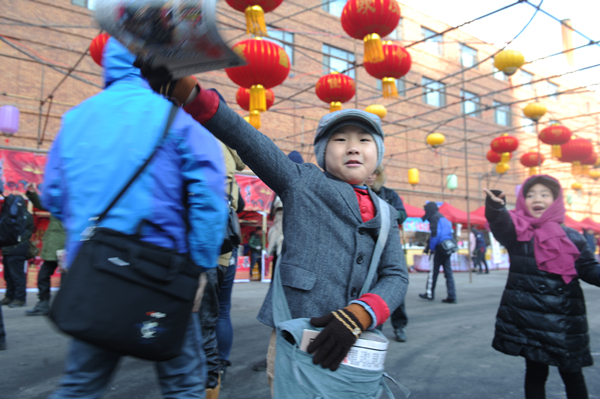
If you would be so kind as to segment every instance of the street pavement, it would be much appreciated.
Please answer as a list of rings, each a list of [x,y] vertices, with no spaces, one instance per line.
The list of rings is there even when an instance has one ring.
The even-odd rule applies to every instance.
[[[426,273],[410,274],[410,284],[406,300],[409,323],[406,330],[408,341],[404,343],[394,341],[391,326],[387,322],[383,331],[391,341],[386,361],[386,371],[412,391],[411,399],[504,399],[523,398],[524,359],[505,355],[494,350],[491,346],[494,330],[495,316],[507,275],[507,271],[492,271],[486,275],[473,275],[473,283],[469,283],[469,276],[465,273],[454,273],[458,296],[458,305],[440,303],[446,293],[444,276],[439,276],[436,301],[427,301],[419,298],[418,293],[424,290]],[[68,338],[56,331],[45,317],[25,317],[24,308],[14,309],[3,307],[7,335],[8,349],[0,352],[0,399],[45,399],[56,385],[62,373]],[[255,318],[269,285],[253,282],[234,285],[232,316],[235,334],[230,366],[221,395],[221,399],[246,398],[269,399],[270,395],[265,373],[252,371],[252,364],[264,358],[271,330]],[[152,363],[126,357],[122,362],[104,397],[110,399],[157,399],[161,398]],[[587,302],[592,354],[596,362],[600,361],[600,288],[582,283]],[[547,399],[565,399],[563,384],[556,368],[551,368],[547,386]],[[600,398],[600,366],[596,365],[583,369],[591,398]],[[28,293],[28,309],[36,303],[35,293]],[[402,394],[396,389],[396,398],[403,398]]]

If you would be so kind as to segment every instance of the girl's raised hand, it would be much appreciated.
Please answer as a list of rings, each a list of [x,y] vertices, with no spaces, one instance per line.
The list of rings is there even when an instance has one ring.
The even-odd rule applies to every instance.
[[[489,189],[483,189],[487,196],[489,196],[492,200],[501,204],[503,204],[505,203],[504,198],[505,198],[505,194],[502,192],[497,196],[492,193]]]

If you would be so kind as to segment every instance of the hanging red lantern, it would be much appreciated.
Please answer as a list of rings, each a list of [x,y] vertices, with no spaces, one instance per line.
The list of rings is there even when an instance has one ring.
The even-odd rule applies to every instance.
[[[245,13],[247,29],[247,33],[259,36],[267,36],[267,31],[264,17],[264,13],[270,12],[279,7],[284,0],[226,0],[227,4],[236,10]]]
[[[364,62],[365,69],[371,76],[382,80],[382,90],[384,98],[394,97],[398,97],[398,93],[395,80],[400,78],[406,75],[410,69],[412,64],[412,60],[409,52],[404,48],[398,44],[388,41],[383,46],[384,60],[379,62]]]
[[[511,152],[515,151],[518,147],[519,143],[518,138],[505,134],[502,136],[494,139],[491,143],[491,149],[497,153],[502,154],[501,162],[506,163],[510,160],[511,156]]]
[[[102,67],[103,65],[103,59],[102,61],[103,51],[106,43],[111,36],[107,33],[101,33],[94,38],[91,43],[89,50],[90,55],[96,64]]]
[[[250,112],[255,111],[264,112],[267,108],[267,103],[265,90],[276,86],[282,83],[288,76],[290,69],[290,64],[288,56],[283,48],[270,41],[255,38],[239,42],[231,49],[246,62],[247,65],[225,69],[228,76],[233,82],[242,87],[250,89],[250,101],[249,108]]]
[[[342,27],[347,34],[355,39],[364,40],[364,61],[373,63],[383,61],[384,57],[381,38],[390,34],[398,26],[401,15],[400,8],[396,0],[349,0],[344,7],[341,17]]]
[[[236,94],[236,100],[239,106],[246,111],[250,111],[250,90],[246,88],[240,87]],[[255,110],[250,112],[248,122],[257,129],[260,129],[261,125],[260,118],[260,112]],[[273,91],[270,89],[265,89],[266,105],[267,111],[273,105],[275,98]]]
[[[502,155],[492,150],[489,150],[487,154],[487,158],[490,163],[496,164],[496,171],[498,174],[502,174],[506,173],[509,169],[509,165],[507,160],[507,162],[502,162]],[[512,155],[510,152],[509,155],[509,161],[512,157]]]
[[[537,152],[527,152],[521,156],[520,161],[523,166],[530,168],[529,176],[538,174],[538,166],[542,164],[545,160],[543,155]]]
[[[588,175],[589,175],[590,170],[590,166],[595,166],[598,161],[598,156],[595,152],[591,152],[593,153],[587,158],[581,162],[582,166],[582,174],[587,176]]]
[[[572,134],[570,130],[566,126],[560,125],[552,125],[545,128],[540,132],[539,137],[540,141],[546,144],[552,145],[552,157],[561,158],[561,145],[568,143],[571,138]]]
[[[561,146],[561,156],[558,161],[572,163],[572,175],[578,175],[582,174],[582,170],[581,166],[583,162],[593,154],[593,146],[590,141],[582,138],[572,138],[566,143]]]
[[[492,163],[496,164],[500,162],[501,162],[501,154],[499,154],[493,151],[494,150],[489,150],[487,154],[487,158],[490,163]]]
[[[355,83],[353,79],[346,75],[335,72],[321,77],[317,83],[315,91],[320,100],[330,104],[330,113],[342,109],[342,103],[346,102],[352,99],[355,94]]]

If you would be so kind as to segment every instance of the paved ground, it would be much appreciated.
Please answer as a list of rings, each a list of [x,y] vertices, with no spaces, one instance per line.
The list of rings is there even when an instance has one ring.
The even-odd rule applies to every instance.
[[[464,399],[504,399],[523,398],[524,359],[500,354],[491,348],[495,315],[506,278],[507,271],[494,271],[487,275],[473,275],[474,282],[469,284],[467,274],[455,274],[459,299],[459,305],[449,305],[439,302],[445,295],[444,279],[441,275],[436,302],[423,301],[417,295],[424,288],[425,274],[411,274],[411,282],[406,302],[410,320],[407,330],[408,343],[391,342],[386,361],[387,371],[411,390],[413,399],[459,398]],[[59,380],[62,371],[67,338],[54,331],[46,319],[38,317],[25,317],[23,309],[4,309],[4,316],[8,337],[8,350],[0,353],[0,398],[21,399],[45,399]],[[233,365],[228,371],[228,377],[221,395],[221,399],[246,398],[268,399],[270,395],[266,382],[265,372],[253,372],[250,365],[262,358],[266,351],[270,329],[257,322],[255,317],[268,286],[260,283],[236,284],[234,289],[233,312],[235,339],[231,360]],[[160,399],[151,363],[125,358],[105,398],[114,399]],[[600,361],[600,289],[582,283],[587,300],[592,352],[596,361]],[[584,369],[591,398],[600,398],[600,365]],[[552,369],[547,387],[548,399],[566,398],[557,369]],[[393,338],[390,325],[386,325],[384,331],[389,338]],[[30,308],[35,302],[35,294],[29,294],[28,301]],[[403,398],[399,391],[396,398]]]

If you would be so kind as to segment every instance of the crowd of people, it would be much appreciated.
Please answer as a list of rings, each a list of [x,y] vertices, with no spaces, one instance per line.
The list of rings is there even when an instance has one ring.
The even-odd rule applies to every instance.
[[[41,256],[44,262],[38,278],[39,301],[27,315],[47,315],[50,311],[49,278],[58,266],[57,251],[66,249],[63,279],[72,278],[74,260],[84,254],[81,238],[94,239],[95,229],[112,229],[173,253],[184,254],[198,271],[197,293],[177,357],[156,362],[157,377],[164,398],[217,398],[227,370],[233,337],[230,309],[238,249],[223,251],[232,214],[244,208],[233,173],[247,166],[275,192],[268,252],[275,257],[274,277],[257,319],[273,329],[266,357],[267,379],[274,397],[293,397],[285,357],[293,335],[280,328],[281,303],[273,299],[283,294],[290,321],[301,320],[322,331],[306,348],[317,368],[312,370],[324,391],[332,372],[343,378],[342,362],[358,338],[381,327],[390,316],[397,341],[405,342],[408,319],[404,300],[409,276],[398,229],[407,215],[398,193],[385,187],[384,134],[378,116],[354,109],[332,112],[320,120],[313,143],[317,165],[287,156],[271,141],[230,109],[217,91],[204,89],[193,76],[173,81],[165,68],[153,69],[137,61],[124,46],[111,37],[104,50],[105,90],[67,113],[48,158],[41,202],[33,185],[26,192],[35,207],[52,213]],[[589,244],[577,231],[561,226],[566,213],[559,181],[549,176],[532,176],[522,185],[515,210],[507,211],[502,192],[486,190],[486,216],[495,237],[509,252],[511,263],[507,284],[498,313],[493,347],[500,352],[526,359],[525,398],[544,398],[549,365],[558,367],[569,399],[588,398],[582,367],[592,365],[583,295],[578,279],[600,286],[600,267]],[[123,353],[105,345],[72,338],[63,378],[50,398],[101,397]],[[450,222],[441,214],[435,201],[423,206],[432,231],[425,251],[431,261],[423,299],[433,302],[440,266],[445,274],[447,294],[442,303],[457,304],[457,294],[449,258],[458,249]],[[31,228],[18,245],[2,249],[8,288],[2,303],[15,308],[25,304],[24,269]],[[479,273],[489,272],[485,257],[486,243],[482,232],[470,231],[470,251]],[[171,316],[152,309],[153,322],[141,325],[142,339],[160,340],[162,320]],[[255,264],[263,250],[260,230],[250,238],[251,264]],[[100,213],[125,186],[125,194],[114,202],[98,226],[94,224]],[[166,125],[173,101],[181,106]],[[109,260],[118,266],[130,265],[120,258]],[[5,343],[0,313],[0,345]],[[172,269],[173,278],[184,269]]]

